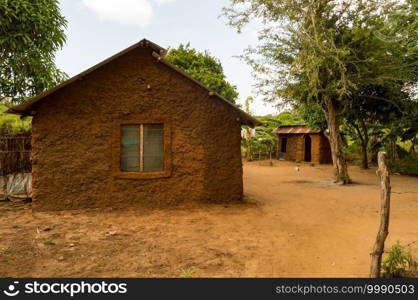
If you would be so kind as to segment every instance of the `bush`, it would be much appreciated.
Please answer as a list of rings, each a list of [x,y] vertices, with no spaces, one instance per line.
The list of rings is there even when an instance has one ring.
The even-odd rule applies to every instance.
[[[393,171],[404,175],[418,176],[418,154],[409,154],[403,158],[393,164],[393,168],[392,166]]]
[[[417,275],[418,262],[414,260],[412,256],[408,250],[398,242],[394,245],[393,245],[387,254],[382,263],[382,277],[389,278],[409,277],[413,277]]]
[[[8,110],[8,106],[4,105],[5,104],[0,103],[0,128],[6,129],[9,131],[17,132],[30,130],[31,126],[31,118],[26,118],[23,120],[17,115],[4,113]]]
[[[359,165],[361,164],[362,159],[361,155],[361,151],[360,146],[356,143],[352,143],[350,144],[349,144],[345,151],[346,157],[347,162],[352,164]]]

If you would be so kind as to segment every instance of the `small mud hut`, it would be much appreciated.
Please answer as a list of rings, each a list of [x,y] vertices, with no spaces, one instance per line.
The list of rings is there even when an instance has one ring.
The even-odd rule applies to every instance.
[[[154,207],[191,202],[228,202],[241,200],[243,193],[243,174],[240,148],[241,136],[241,125],[256,126],[259,122],[164,59],[166,50],[147,40],[143,40],[76,76],[11,109],[11,113],[33,116],[32,129],[33,208],[40,210],[73,209],[87,207],[119,207],[136,205]]]
[[[291,161],[301,161],[310,162],[318,164],[325,164],[332,163],[331,151],[329,141],[322,131],[318,130],[314,130],[304,125],[291,125],[287,126],[282,126],[272,131],[278,135],[278,154],[279,158]]]

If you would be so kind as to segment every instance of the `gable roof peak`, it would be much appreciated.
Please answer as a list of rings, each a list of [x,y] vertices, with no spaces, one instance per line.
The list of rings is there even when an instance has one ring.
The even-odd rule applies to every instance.
[[[166,60],[164,58],[167,53],[166,49],[144,38],[137,43],[108,58],[77,75],[31,98],[20,104],[15,106],[7,111],[9,113],[24,115],[29,115],[32,105],[53,93],[76,81],[81,79],[87,75],[103,66],[137,48],[142,47],[147,47],[153,50],[152,56],[183,76],[194,82],[208,91],[210,96],[214,96],[229,106],[238,114],[241,124],[253,127],[263,124],[262,123],[243,111],[233,104],[228,101],[224,98],[184,72],[177,67]]]
[[[168,50],[162,47],[157,44],[156,44],[149,40],[144,38],[139,43],[138,41],[138,46],[143,47],[148,47],[150,48],[163,57],[167,54]]]

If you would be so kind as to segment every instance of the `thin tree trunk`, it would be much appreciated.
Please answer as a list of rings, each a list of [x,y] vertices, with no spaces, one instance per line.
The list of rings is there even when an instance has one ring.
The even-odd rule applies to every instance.
[[[370,278],[380,278],[382,257],[384,250],[384,244],[389,232],[388,232],[390,212],[390,199],[391,189],[389,173],[386,163],[386,153],[382,152],[379,152],[378,157],[378,163],[379,167],[377,172],[380,177],[381,185],[381,209],[380,213],[381,217],[379,229],[374,246],[372,254],[372,259],[370,271]]]
[[[389,144],[388,146],[390,150],[388,151],[390,155],[390,157],[388,159],[393,163],[397,161],[398,155],[396,147],[396,137],[392,136],[391,136],[389,140]]]
[[[248,143],[247,152],[247,159],[248,161],[252,161],[253,159],[252,146],[252,142],[251,138],[246,142]]]
[[[415,147],[417,139],[416,135],[411,141],[410,153],[411,154],[415,153]]]
[[[362,134],[361,130],[358,125],[354,122],[350,125],[352,125],[356,131],[361,145],[361,158],[362,156],[361,167],[363,169],[367,169],[369,168],[368,163],[368,155],[367,151],[369,140],[367,129],[363,120],[360,121],[363,132]]]
[[[246,128],[246,136],[247,144],[246,155],[247,161],[251,161],[253,160],[252,145],[252,141],[251,130],[250,128]]]
[[[326,99],[327,108],[326,113],[326,117],[328,125],[329,132],[327,136],[329,140],[331,148],[331,151],[334,169],[335,180],[345,184],[351,182],[348,174],[346,161],[345,156],[343,149],[342,140],[340,135],[339,122],[336,113],[335,107],[331,98]]]
[[[276,149],[276,158],[279,159],[280,157],[279,146],[279,142],[277,142]]]
[[[364,120],[360,118],[360,122],[361,128],[363,132],[363,137],[362,148],[363,156],[362,167],[363,169],[367,169],[369,168],[368,163],[368,149],[369,139],[368,130]]]
[[[366,142],[362,142],[361,146],[362,150],[362,159],[361,168],[363,169],[367,169],[369,168],[368,161],[367,144],[364,143]]]
[[[379,141],[376,135],[376,131],[375,133],[374,131],[370,137],[369,145],[371,150],[370,155],[370,159],[371,163],[376,164],[377,164],[377,159],[378,153],[379,151],[377,146],[378,146]]]

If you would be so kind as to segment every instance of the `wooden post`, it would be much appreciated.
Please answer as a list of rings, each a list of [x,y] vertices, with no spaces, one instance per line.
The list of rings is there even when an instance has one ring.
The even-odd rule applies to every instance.
[[[387,168],[386,161],[386,152],[378,152],[378,169],[377,173],[380,178],[381,186],[381,192],[380,196],[381,200],[381,209],[380,213],[381,217],[379,230],[377,234],[376,241],[374,245],[373,252],[371,253],[372,259],[370,271],[370,278],[379,278],[380,276],[382,256],[384,251],[384,244],[389,232],[388,232],[390,212],[390,198],[391,190],[389,173]]]

